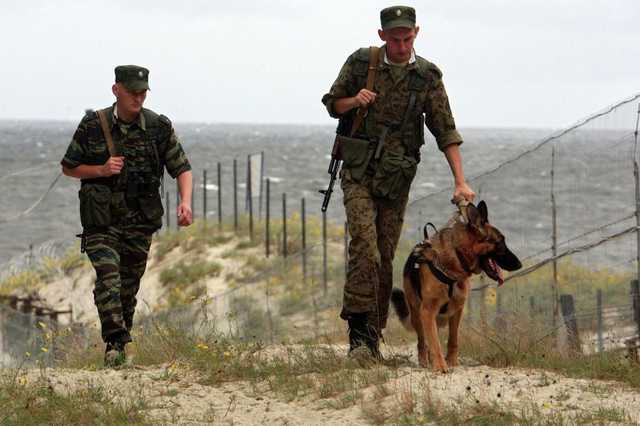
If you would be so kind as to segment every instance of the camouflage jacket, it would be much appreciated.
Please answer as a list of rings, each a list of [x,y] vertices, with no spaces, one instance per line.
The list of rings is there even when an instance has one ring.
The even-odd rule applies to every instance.
[[[423,121],[434,136],[440,150],[451,144],[462,144],[462,139],[456,128],[442,79],[442,73],[435,65],[416,55],[416,61],[407,65],[404,70],[398,72],[383,60],[385,53],[384,46],[380,50],[380,56],[373,91],[377,94],[376,101],[369,107],[367,116],[355,136],[374,140],[380,133],[382,125],[390,128],[384,143],[384,148],[418,156],[419,147],[424,143]],[[321,98],[331,116],[340,119],[339,133],[345,134],[349,132],[356,110],[354,109],[341,116],[335,113],[333,106],[335,99],[354,96],[366,85],[369,57],[369,48],[362,48],[349,56],[329,92]],[[407,111],[412,90],[416,93],[416,102],[413,111]],[[400,128],[406,114],[408,119],[403,129]]]
[[[114,105],[107,110],[107,117],[116,151],[125,157],[124,166],[121,174],[106,178],[82,179],[83,186],[96,183],[109,186],[112,192],[126,192],[130,180],[137,175],[151,177],[157,185],[165,167],[173,179],[185,171],[191,170],[191,166],[168,118],[144,108],[137,120],[129,125],[118,120],[114,114]],[[74,168],[80,165],[102,165],[107,161],[110,155],[97,113],[90,110],[82,119],[61,162],[66,168]],[[148,224],[140,213],[140,206],[134,202],[128,202],[129,212],[120,220],[127,224],[149,225],[153,228],[161,227],[161,219]]]

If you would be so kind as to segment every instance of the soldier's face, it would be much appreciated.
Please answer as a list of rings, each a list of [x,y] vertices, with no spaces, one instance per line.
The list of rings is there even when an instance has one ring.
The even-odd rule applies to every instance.
[[[419,27],[411,28],[407,28],[397,27],[385,31],[381,30],[378,31],[380,37],[386,44],[386,50],[387,56],[393,63],[406,63],[411,57],[412,52],[415,39],[419,31]]]
[[[126,115],[137,115],[141,110],[147,94],[147,90],[137,91],[129,91],[121,83],[116,83],[113,87],[113,92],[117,99],[118,111],[122,111]]]

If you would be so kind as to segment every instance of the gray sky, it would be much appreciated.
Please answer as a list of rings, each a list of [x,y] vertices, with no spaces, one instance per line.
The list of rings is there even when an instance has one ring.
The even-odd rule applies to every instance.
[[[149,67],[151,91],[145,105],[178,121],[287,123],[332,123],[319,100],[332,83],[347,55],[359,47],[378,43],[379,9],[396,3],[385,1],[208,1],[136,0],[85,1],[3,0],[0,4],[0,63],[2,68],[0,118],[79,120],[85,108],[95,108],[110,104],[114,65],[133,63]],[[481,0],[453,0],[446,2],[404,2],[416,8],[421,30],[416,45],[417,53],[441,66],[458,126],[500,126],[561,127],[640,90],[640,3],[636,0]]]

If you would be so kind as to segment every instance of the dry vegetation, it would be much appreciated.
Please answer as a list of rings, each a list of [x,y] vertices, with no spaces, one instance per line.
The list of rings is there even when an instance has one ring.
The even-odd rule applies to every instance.
[[[96,333],[82,334],[73,329],[47,332],[47,353],[25,354],[24,366],[0,371],[0,424],[175,424],[188,418],[194,423],[246,424],[239,407],[241,396],[263,403],[265,417],[278,406],[284,419],[306,414],[310,424],[382,424],[405,425],[449,424],[500,425],[634,424],[632,407],[614,404],[613,389],[625,392],[621,405],[629,394],[640,400],[640,369],[618,351],[586,356],[557,351],[557,337],[537,318],[506,317],[508,332],[499,333],[488,324],[466,321],[462,329],[462,366],[445,377],[419,369],[415,360],[415,336],[403,330],[391,319],[384,347],[387,360],[384,364],[363,364],[346,357],[344,324],[337,319],[343,266],[338,243],[342,238],[342,227],[330,226],[330,237],[337,246],[331,252],[329,271],[330,287],[326,294],[319,285],[320,258],[310,256],[308,283],[304,283],[299,258],[262,257],[263,229],[256,225],[255,240],[234,238],[229,223],[220,232],[215,224],[198,223],[190,229],[158,235],[153,250],[155,262],[166,262],[159,279],[173,298],[163,311],[135,321],[134,342],[129,347],[132,363],[118,372],[102,369],[102,346]],[[222,263],[231,259],[242,263],[242,271],[222,276],[230,288],[248,288],[226,297],[229,309],[224,318],[215,315],[200,283],[223,272]],[[61,261],[47,260],[47,267],[13,277],[0,284],[0,290],[37,287],[51,274],[66,273],[83,265],[83,259],[69,253]],[[137,374],[146,375],[152,391],[142,390],[133,397],[123,389],[95,380],[81,386],[61,385],[64,375],[82,374],[125,381]],[[199,410],[186,408],[182,394],[198,399],[175,384],[185,382],[203,395],[226,395],[225,406]],[[288,224],[290,237],[289,254],[301,249],[295,235],[300,230],[294,217]],[[562,277],[585,276],[587,271],[569,263],[562,265]],[[206,257],[209,248],[232,244],[216,261]],[[617,295],[613,281],[624,283],[628,277],[607,275],[609,281],[603,287]],[[307,224],[311,241],[319,240],[320,223]],[[526,284],[527,291],[545,291],[533,275]],[[533,400],[528,393],[548,390],[553,399]],[[35,368],[45,357],[53,355],[55,368]],[[581,407],[581,394],[602,402]],[[175,263],[168,262],[176,252],[190,254]],[[248,233],[246,220],[241,220],[241,232]],[[306,410],[312,410],[321,420],[317,423]],[[275,237],[281,231],[277,224],[272,229]],[[591,276],[593,284],[606,276]],[[174,405],[179,399],[185,408]]]

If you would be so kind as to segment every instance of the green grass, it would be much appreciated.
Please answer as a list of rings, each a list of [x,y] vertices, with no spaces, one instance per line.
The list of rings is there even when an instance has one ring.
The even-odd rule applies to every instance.
[[[622,349],[593,354],[564,354],[557,348],[555,336],[546,328],[542,327],[533,320],[510,317],[507,319],[509,326],[509,332],[501,335],[492,327],[466,323],[463,324],[460,340],[461,344],[460,352],[462,357],[471,358],[480,363],[494,367],[512,367],[533,368],[556,372],[574,378],[612,380],[624,383],[634,388],[640,388],[640,369],[627,358],[626,351]]]
[[[80,390],[67,393],[56,390],[49,384],[44,376],[32,383],[28,383],[26,376],[13,372],[0,374],[0,424],[37,425],[92,425],[96,424],[105,425],[121,425],[125,424],[142,425],[148,425],[155,424],[146,420],[143,411],[147,408],[144,400],[139,396],[127,401],[117,400],[103,388],[96,385],[88,384]]]
[[[162,285],[169,290],[167,301],[169,307],[178,307],[188,303],[204,295],[206,291],[203,281],[208,278],[219,276],[222,269],[222,264],[215,262],[207,261],[200,259],[196,259],[190,262],[181,261],[161,271],[159,279]]]
[[[175,373],[174,364],[198,372],[199,383],[210,386],[219,386],[229,382],[246,382],[257,396],[270,392],[286,402],[301,399],[317,399],[321,407],[338,410],[356,406],[362,407],[364,417],[372,424],[425,425],[429,424],[474,425],[547,425],[629,423],[625,411],[614,409],[601,409],[591,412],[567,413],[549,412],[540,407],[513,408],[495,404],[484,404],[468,398],[450,404],[432,400],[428,388],[423,391],[393,388],[388,383],[408,373],[401,365],[370,365],[365,368],[350,358],[343,351],[317,342],[285,346],[269,346],[260,340],[241,332],[222,334],[217,330],[215,318],[207,319],[186,310],[182,314],[178,312],[140,320],[134,331],[134,343],[129,346],[129,353],[134,356],[134,366],[167,366],[157,380],[169,380]],[[473,345],[463,347],[463,357],[477,357],[487,365],[534,367],[582,377],[610,378],[628,383],[630,379],[611,374],[612,363],[604,361],[599,368],[593,358],[589,364],[585,359],[555,357],[550,361],[549,349],[537,343],[534,335],[526,340],[509,342],[505,340],[492,342],[471,336],[464,336]],[[84,368],[99,368],[98,360],[103,346],[97,345],[81,353],[87,359]],[[249,299],[234,302],[242,309],[252,309]],[[619,365],[628,376],[634,374],[628,363]],[[551,385],[553,379],[547,378],[540,382],[540,386]],[[547,355],[540,361],[531,361],[546,351]],[[76,357],[74,367],[83,366]],[[264,320],[264,316],[258,313],[255,318]]]
[[[157,260],[162,260],[173,250],[178,247],[185,251],[197,253],[202,253],[208,248],[227,243],[233,239],[233,235],[226,232],[219,232],[217,227],[201,220],[196,220],[191,226],[183,228],[177,231],[174,229],[162,232],[155,237],[154,256]]]

